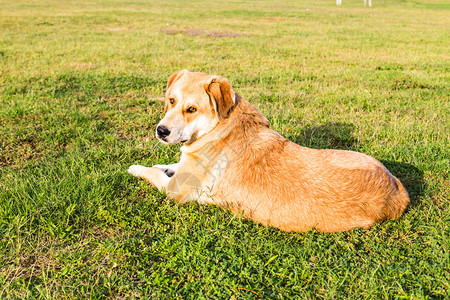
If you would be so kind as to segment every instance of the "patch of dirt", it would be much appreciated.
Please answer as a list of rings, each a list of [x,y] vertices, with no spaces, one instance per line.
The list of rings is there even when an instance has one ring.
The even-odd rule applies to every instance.
[[[6,140],[0,140],[0,167],[6,167],[15,166],[23,163],[30,160],[40,160],[44,158],[44,156],[50,152],[52,152],[55,157],[61,153],[66,151],[68,146],[67,144],[60,144],[57,140],[52,148],[46,147],[40,139],[32,136],[21,139],[19,139],[13,143]]]
[[[17,144],[13,145],[4,141],[0,141],[0,148],[1,152],[0,157],[0,166],[4,167],[12,165],[17,162],[29,160],[35,158],[40,157],[41,155],[40,151],[37,150],[38,146],[38,142],[30,138],[25,138],[27,139],[20,140]]]
[[[104,29],[108,31],[112,31],[114,32],[127,30],[127,28],[125,27],[104,27]]]
[[[433,87],[426,84],[422,83],[406,78],[398,78],[392,82],[392,89],[396,90],[407,89],[430,89]]]
[[[200,29],[192,28],[190,29],[161,29],[159,32],[164,33],[169,35],[182,34],[193,36],[199,36],[218,37],[220,38],[225,37],[240,37],[245,36],[245,34],[237,33],[229,31],[208,31]]]
[[[174,35],[179,33],[183,33],[184,32],[183,30],[175,29],[161,29],[160,32],[170,35]]]

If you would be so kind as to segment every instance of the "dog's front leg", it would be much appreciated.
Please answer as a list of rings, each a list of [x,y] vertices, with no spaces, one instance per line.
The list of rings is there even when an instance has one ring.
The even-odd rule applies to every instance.
[[[146,180],[152,184],[160,191],[165,191],[169,182],[170,182],[170,177],[166,175],[166,173],[161,169],[157,167],[147,167],[140,165],[132,165],[127,170],[131,175],[142,178]]]

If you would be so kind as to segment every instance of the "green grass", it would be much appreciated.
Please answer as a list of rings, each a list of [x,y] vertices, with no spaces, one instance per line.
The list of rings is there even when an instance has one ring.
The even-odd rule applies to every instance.
[[[0,1],[0,298],[148,298],[185,299],[388,298],[450,298],[450,179],[449,22],[450,6],[444,0],[374,0],[374,8],[364,8],[362,1],[346,0],[341,8],[331,0],[274,2],[261,0],[241,2],[182,1]],[[177,205],[144,182],[126,174],[130,164],[150,165],[177,162],[180,146],[164,146],[154,138],[154,129],[164,110],[160,100],[169,74],[183,68],[226,76],[243,97],[257,106],[270,120],[272,128],[299,144],[316,148],[334,148],[360,151],[380,159],[406,186],[413,203],[400,219],[379,224],[369,230],[356,229],[345,233],[286,233],[238,218],[220,208],[195,204]]]

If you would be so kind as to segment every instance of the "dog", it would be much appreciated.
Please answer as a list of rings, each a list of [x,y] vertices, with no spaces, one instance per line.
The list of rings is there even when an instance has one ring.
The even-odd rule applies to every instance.
[[[183,70],[170,75],[165,96],[165,115],[156,128],[156,137],[165,144],[183,143],[180,160],[177,164],[148,166],[134,165],[129,167],[128,172],[149,182],[159,190],[167,193],[168,197],[180,203],[190,201],[221,206],[242,217],[289,232],[303,232],[313,229],[323,232],[337,232],[350,230],[358,227],[369,228],[378,222],[400,217],[409,203],[409,196],[402,184],[376,159],[358,152],[339,150],[320,150],[303,147],[288,140],[269,128],[269,123],[266,117],[234,91],[227,78]]]

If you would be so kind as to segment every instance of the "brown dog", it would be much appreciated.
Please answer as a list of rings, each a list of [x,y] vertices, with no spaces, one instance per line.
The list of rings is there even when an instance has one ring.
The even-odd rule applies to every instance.
[[[346,231],[356,227],[368,228],[377,222],[399,217],[408,205],[409,197],[402,184],[376,159],[357,152],[336,150],[317,150],[300,146],[289,141],[270,129],[268,120],[254,107],[235,93],[227,79],[222,77],[190,72],[183,70],[172,75],[168,81],[165,103],[166,114],[157,127],[155,135],[166,144],[184,143],[179,163],[171,165],[157,165],[150,168],[138,165],[131,166],[127,171],[132,175],[144,178],[161,191],[165,191],[169,197],[181,203],[194,200],[203,203],[214,204],[229,208],[233,213],[240,214],[255,221],[287,231],[306,231],[313,228],[326,232]]]

